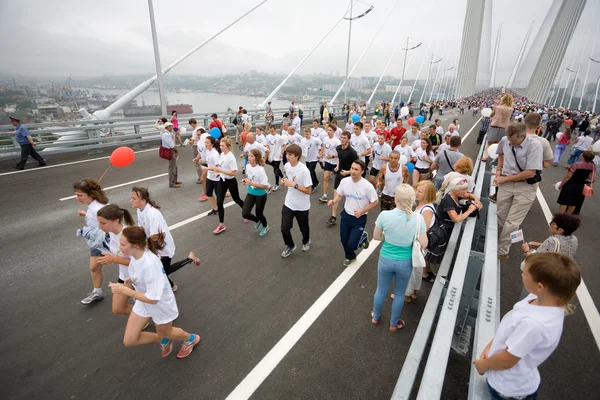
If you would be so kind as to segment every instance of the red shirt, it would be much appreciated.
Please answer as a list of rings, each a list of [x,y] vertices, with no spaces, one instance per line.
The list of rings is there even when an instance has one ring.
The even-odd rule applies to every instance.
[[[398,145],[400,144],[401,139],[405,133],[407,129],[402,126],[399,130],[398,127],[395,127],[391,130],[390,135],[391,139],[392,137],[392,149],[393,149]]]
[[[389,141],[391,134],[389,131],[385,130],[384,129],[383,133],[385,137],[385,140],[386,142]],[[381,132],[381,130],[379,129],[377,130],[376,131],[376,132],[378,136]]]
[[[216,127],[217,128],[219,128],[222,132],[222,122],[218,120],[215,120],[210,121],[209,130]],[[218,125],[217,122],[217,121],[218,121]]]
[[[571,127],[571,126],[573,123],[574,122],[570,119],[568,119],[564,121],[564,125],[569,126],[567,127]]]

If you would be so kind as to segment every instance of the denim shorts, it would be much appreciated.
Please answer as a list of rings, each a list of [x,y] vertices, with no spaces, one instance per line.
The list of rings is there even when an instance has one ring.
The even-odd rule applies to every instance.
[[[538,400],[538,396],[539,386],[534,393],[528,395],[522,396],[510,396],[504,395],[495,390],[488,382],[488,388],[490,392],[491,400]]]

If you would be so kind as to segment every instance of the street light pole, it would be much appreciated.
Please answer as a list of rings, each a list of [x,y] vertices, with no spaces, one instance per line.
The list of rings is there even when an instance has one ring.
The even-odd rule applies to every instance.
[[[167,107],[164,88],[163,76],[160,56],[157,36],[154,13],[152,0],[148,0],[149,15],[150,19],[152,36],[153,43],[157,77],[159,95],[161,112],[163,116],[167,116]]]
[[[425,84],[420,98],[419,103],[422,103],[428,82],[430,78],[431,70],[432,66],[437,63],[443,60],[443,58],[438,59],[440,60],[434,61],[433,62],[434,56],[434,54],[432,53],[430,65],[427,78]]]
[[[407,41],[406,46],[407,47],[402,50],[405,50],[405,55],[403,68],[402,73],[402,77],[399,85],[395,95],[394,94],[394,99],[404,80],[406,67],[407,63],[407,57],[408,51],[413,50],[419,47],[424,43],[420,41],[417,45],[410,48],[408,47],[409,45],[409,37],[407,37]],[[400,95],[399,101],[401,102],[402,94],[401,92]],[[412,61],[412,57],[411,55],[411,59]],[[392,102],[393,104],[393,99]]]
[[[348,80],[349,76],[349,61],[350,57],[351,37],[352,20],[353,4],[354,0],[350,0],[350,8],[349,25],[348,44],[347,53],[346,74],[346,78],[345,76],[346,81]],[[345,86],[344,97],[344,103],[346,103],[347,99],[348,85]]]
[[[593,105],[592,108],[592,114],[595,113],[596,102],[597,100],[600,84],[600,75],[597,80],[596,88]]]

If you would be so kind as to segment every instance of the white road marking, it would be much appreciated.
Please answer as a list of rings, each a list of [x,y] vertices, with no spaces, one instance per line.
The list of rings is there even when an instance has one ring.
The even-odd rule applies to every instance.
[[[368,249],[364,250],[358,255],[357,260],[354,264],[346,268],[327,289],[293,326],[228,396],[226,400],[241,400],[250,398],[250,397],[300,339],[360,268],[368,258],[377,248],[381,242],[380,241],[372,240]]]
[[[462,142],[463,144],[465,140],[477,125],[481,119],[481,116],[475,123],[472,127],[462,138]]]
[[[102,189],[105,191],[130,185],[132,184],[141,182],[161,177],[167,176],[169,174],[167,173],[157,175],[153,176],[132,181],[104,188]],[[74,194],[73,196],[64,197],[59,199],[61,201],[69,200],[75,198]]]
[[[205,212],[175,224],[169,226],[169,230],[171,231],[186,225],[197,220],[202,218],[208,215],[208,214],[211,210]],[[222,206],[225,208],[232,206],[236,202],[233,201],[226,203]]]
[[[95,161],[109,159],[111,156],[104,156],[106,157],[101,157],[82,160],[77,161],[58,164],[49,165],[44,167],[31,168],[29,169],[12,171],[10,172],[0,173],[0,176],[10,175],[15,174],[39,171],[47,169],[60,167],[62,166],[66,166]],[[141,153],[155,151],[159,148],[154,148],[153,149],[149,149],[137,151],[133,153]]]
[[[581,283],[576,292],[580,304],[595,340],[598,347],[600,350],[600,314],[594,303],[594,302],[582,278]],[[536,193],[537,199],[543,211],[545,218],[549,224],[553,215],[540,189],[538,188]]]

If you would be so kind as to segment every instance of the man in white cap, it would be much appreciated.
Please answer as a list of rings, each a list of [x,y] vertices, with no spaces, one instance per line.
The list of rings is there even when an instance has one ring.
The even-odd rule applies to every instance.
[[[27,128],[21,124],[20,119],[16,117],[9,116],[11,123],[16,129],[14,133],[16,140],[21,147],[21,159],[14,168],[19,170],[23,170],[30,155],[36,160],[38,161],[40,167],[45,166],[46,162],[44,159],[35,149],[36,144],[33,140]]]

